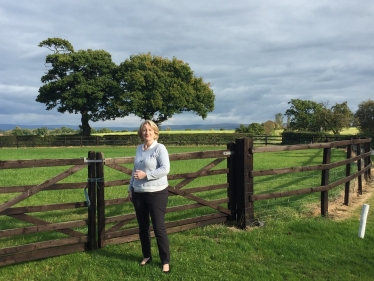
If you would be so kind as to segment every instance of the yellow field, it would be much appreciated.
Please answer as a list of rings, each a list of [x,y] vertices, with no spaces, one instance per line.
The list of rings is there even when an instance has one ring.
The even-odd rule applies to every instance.
[[[195,134],[218,133],[233,133],[236,131],[234,130],[182,130],[178,131],[160,131],[160,134]],[[123,132],[103,133],[95,133],[91,135],[93,135],[97,136],[110,135],[133,135],[138,133],[136,132],[130,131],[132,132]]]
[[[189,130],[169,131],[160,131],[160,134],[198,134],[217,133],[233,133],[236,131],[234,130],[215,130],[211,129],[213,130]],[[93,135],[97,136],[110,135],[133,135],[138,133],[133,131],[132,131],[130,132],[123,132],[103,133],[95,133],[91,135]],[[354,135],[358,134],[358,129],[355,127],[351,127],[351,128],[345,129],[339,134],[343,135]],[[276,130],[275,135],[280,135],[284,131],[282,130]]]

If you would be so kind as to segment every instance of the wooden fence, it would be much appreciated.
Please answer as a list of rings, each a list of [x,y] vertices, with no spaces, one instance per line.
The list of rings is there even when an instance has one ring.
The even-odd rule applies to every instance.
[[[344,204],[349,205],[350,182],[356,178],[358,182],[358,193],[362,195],[362,176],[366,179],[371,177],[370,169],[372,165],[370,156],[371,152],[370,143],[372,138],[362,139],[356,139],[340,141],[299,145],[255,147],[252,139],[248,138],[239,140],[241,149],[249,153],[243,160],[243,170],[239,174],[242,178],[241,182],[238,184],[238,188],[242,188],[241,193],[238,198],[244,198],[244,201],[239,201],[237,206],[238,218],[238,226],[244,228],[258,223],[255,216],[255,202],[265,200],[304,195],[320,192],[320,198],[321,216],[328,216],[328,202],[329,190],[345,184]],[[323,159],[321,164],[308,166],[276,168],[265,170],[255,170],[253,158],[254,159],[255,154],[263,153],[302,150],[308,150],[311,149],[323,149]],[[311,187],[302,187],[288,191],[280,191],[268,193],[256,193],[255,179],[267,176],[275,175],[278,176],[286,174],[295,174],[296,179],[301,172],[309,172],[311,171],[320,171],[320,185]],[[331,163],[331,150],[334,148],[345,149],[347,159]],[[329,178],[330,170],[338,167],[345,167],[345,176],[333,182]],[[357,171],[352,173],[351,165],[357,162]]]
[[[317,192],[321,192],[321,215],[327,215],[328,205],[328,190],[357,178],[360,185],[362,175],[370,177],[370,139],[362,139],[327,143],[287,146],[253,147],[253,139],[243,138],[227,145],[227,149],[210,151],[170,154],[172,166],[181,165],[186,172],[177,174],[169,174],[169,203],[166,217],[168,234],[211,224],[233,221],[241,229],[256,223],[254,203],[259,200]],[[61,167],[61,171],[56,175],[45,174],[43,182],[26,185],[16,185],[0,187],[0,215],[0,266],[7,265],[104,247],[109,244],[115,244],[138,240],[138,230],[132,205],[127,198],[126,186],[129,182],[134,157],[105,158],[101,152],[90,151],[87,158],[0,161],[0,170],[13,170],[18,175],[26,175],[30,173],[39,173],[40,167]],[[291,168],[264,170],[254,170],[253,154],[275,151],[299,150],[301,149],[323,149],[324,153],[323,161],[320,165]],[[298,172],[305,170],[321,170],[321,185],[313,188],[302,188],[294,191],[260,194],[255,193],[254,178],[266,175],[278,175]],[[344,164],[347,168],[347,176],[338,182],[329,182],[329,169]],[[347,160],[330,163],[331,149],[337,147],[347,147]],[[35,205],[32,200],[33,195],[38,197],[52,200],[49,204]],[[78,194],[76,202],[61,202],[68,192]],[[210,185],[189,184],[203,177],[209,177]],[[357,162],[358,171],[350,175],[350,164]],[[352,152],[353,147],[363,147],[363,154],[359,148],[355,156]],[[66,182],[69,177],[76,177],[73,182]],[[188,165],[189,160],[194,160],[193,168]],[[118,189],[123,192],[123,196],[118,196]],[[25,173],[18,169],[29,169]],[[197,158],[200,164],[195,164]],[[85,198],[81,200],[84,192]]]

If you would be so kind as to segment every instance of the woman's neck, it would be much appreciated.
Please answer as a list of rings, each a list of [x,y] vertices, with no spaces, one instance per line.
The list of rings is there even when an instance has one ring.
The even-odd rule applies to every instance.
[[[153,139],[152,141],[148,141],[144,143],[144,150],[148,149],[153,143],[154,141]]]

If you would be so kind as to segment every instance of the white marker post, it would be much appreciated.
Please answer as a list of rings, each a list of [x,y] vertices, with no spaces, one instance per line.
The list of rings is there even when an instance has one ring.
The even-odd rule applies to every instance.
[[[367,218],[369,209],[369,205],[365,204],[362,207],[362,209],[360,223],[358,235],[359,238],[364,238],[366,226]]]

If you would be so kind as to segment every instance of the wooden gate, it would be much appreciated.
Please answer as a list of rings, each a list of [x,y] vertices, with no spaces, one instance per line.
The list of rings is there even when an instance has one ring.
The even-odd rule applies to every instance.
[[[174,161],[171,166],[175,168],[176,162],[186,167],[186,173],[172,173],[168,174],[169,184],[169,204],[167,208],[166,225],[168,233],[172,233],[194,228],[210,224],[219,223],[235,219],[235,200],[232,185],[228,183],[233,175],[229,169],[234,163],[233,157],[235,144],[229,144],[227,150],[208,151],[176,154],[170,154],[170,161]],[[132,203],[127,199],[127,189],[130,179],[134,157],[105,158],[105,166],[121,172],[127,177],[121,181],[107,181],[98,183],[98,247],[104,247],[108,244],[115,244],[138,240],[138,228]],[[124,198],[117,198],[105,199],[105,190],[119,184],[124,185],[123,190]],[[218,176],[217,183],[199,186],[199,184],[191,185],[195,180],[208,176]],[[195,171],[189,171],[183,161],[199,159],[204,163],[199,167],[193,167]],[[97,170],[97,178],[104,178],[104,162]],[[106,211],[116,205],[121,205],[116,214],[112,211]],[[99,159],[104,159],[104,155],[100,154]],[[213,197],[210,193],[216,193]],[[222,162],[226,164],[222,167]],[[150,235],[154,235],[153,230]]]
[[[0,193],[9,195],[8,200],[0,205],[0,219],[2,226],[0,232],[1,243],[9,246],[0,249],[0,266],[1,266],[50,257],[97,248],[96,236],[95,213],[96,205],[95,182],[58,183],[88,166],[88,178],[95,177],[95,163],[90,163],[90,158],[94,158],[94,152],[89,152],[88,159],[53,159],[31,160],[0,161],[0,169],[17,169],[15,177],[28,176],[22,169],[33,168],[32,172],[37,172],[39,167],[46,167],[69,166],[57,175],[53,176],[38,184],[1,187]],[[54,190],[70,190],[73,189],[86,189],[86,202],[83,192],[79,193],[84,201],[77,202],[69,202],[38,205],[28,205],[28,198],[35,196],[43,196],[47,198],[53,198],[52,194]],[[68,220],[61,221],[61,217]],[[59,200],[63,201],[63,198],[57,198]],[[26,245],[22,243],[28,241]]]

